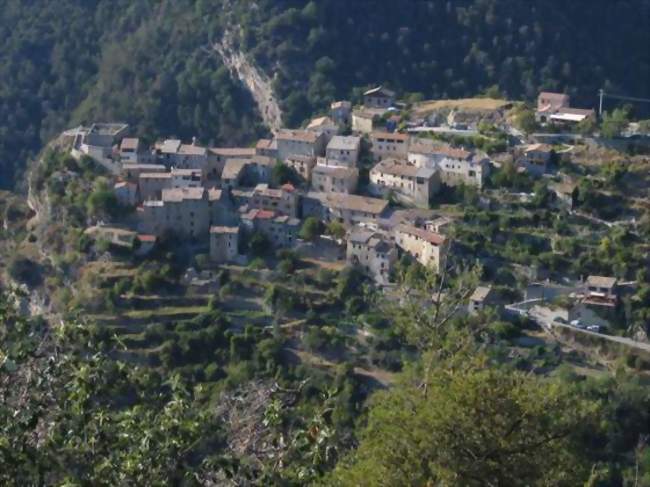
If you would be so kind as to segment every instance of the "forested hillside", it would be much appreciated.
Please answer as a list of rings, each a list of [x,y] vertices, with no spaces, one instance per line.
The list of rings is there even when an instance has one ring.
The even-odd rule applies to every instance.
[[[4,43],[0,55],[0,188],[12,185],[14,174],[51,136],[69,125],[91,119],[122,120],[137,126],[138,131],[151,137],[159,135],[197,136],[204,141],[240,143],[250,142],[262,130],[249,96],[220,63],[210,46],[227,25],[239,31],[240,45],[273,79],[289,125],[299,124],[310,112],[323,108],[334,97],[352,96],[354,88],[384,82],[402,93],[418,93],[427,98],[471,96],[496,86],[507,97],[532,99],[540,87],[570,92],[580,105],[593,106],[600,86],[638,96],[646,95],[650,76],[649,33],[650,0],[600,0],[593,2],[486,0],[395,2],[361,2],[285,0],[212,0],[152,1],[65,0],[60,2],[7,0],[0,12],[0,33]]]
[[[293,0],[260,0],[253,9],[242,5],[236,19],[243,24],[242,43],[262,66],[276,74],[278,90],[284,99],[290,122],[298,122],[310,108],[319,108],[332,96],[347,96],[352,87],[384,82],[399,92],[420,92],[427,98],[460,97],[477,94],[494,85],[508,97],[532,99],[541,88],[569,92],[581,106],[595,106],[597,89],[603,87],[627,93],[646,95],[650,78],[650,53],[640,47],[650,45],[650,34],[647,28],[650,15],[650,1],[603,0],[584,2],[497,0],[428,1],[408,2],[346,2],[331,0],[306,2]]]
[[[208,44],[207,24],[198,18],[192,1],[150,1],[67,0],[59,2],[9,0],[0,11],[0,34],[4,40],[0,55],[0,188],[11,186],[29,158],[39,151],[46,142],[60,131],[75,124],[95,120],[128,122],[140,133],[148,136],[171,135],[187,138],[197,135],[205,143],[248,143],[263,130],[247,92],[230,75]]]

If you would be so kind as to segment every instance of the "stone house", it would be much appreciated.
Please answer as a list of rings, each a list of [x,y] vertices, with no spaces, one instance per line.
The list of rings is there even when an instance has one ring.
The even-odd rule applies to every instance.
[[[182,237],[197,238],[208,234],[210,220],[208,194],[204,188],[193,188],[180,188],[162,189],[162,200],[152,200],[144,202],[140,213],[141,225],[148,234],[160,235],[167,231],[173,232]]]
[[[167,172],[167,168],[163,165],[155,164],[137,164],[125,163],[127,164],[122,164],[121,169],[120,176],[124,179],[131,182],[138,183],[140,174],[145,173],[163,173]]]
[[[278,157],[277,141],[274,139],[261,139],[257,142],[255,150],[255,154],[258,155],[269,157],[273,159],[277,159]]]
[[[404,224],[399,224],[394,231],[395,241],[398,247],[415,258],[421,264],[426,267],[433,267],[438,271],[444,259],[447,249],[447,238],[443,235],[438,234],[412,225]]]
[[[207,170],[208,162],[208,152],[207,148],[198,146],[194,144],[181,144],[177,154],[175,154],[174,163],[174,168],[194,169]]]
[[[554,152],[552,146],[545,144],[533,144],[525,147],[519,161],[520,166],[525,168],[528,173],[535,176],[540,176],[549,172],[549,168]]]
[[[395,93],[391,90],[385,88],[381,86],[363,92],[363,102],[365,108],[376,109],[376,108],[385,109],[392,107],[395,102]]]
[[[537,113],[543,114],[544,113],[553,113],[563,108],[566,108],[570,106],[570,96],[562,93],[544,92],[540,92],[537,99]]]
[[[386,196],[392,193],[397,198],[405,202],[421,207],[428,207],[432,196],[440,190],[440,176],[437,170],[428,168],[419,168],[405,161],[400,161],[396,159],[385,159],[373,167],[370,172],[370,184],[368,188],[370,192],[378,196]]]
[[[316,165],[316,157],[308,156],[302,156],[296,155],[294,156],[290,156],[285,160],[285,164],[289,167],[293,169],[300,178],[304,181],[309,184],[311,182],[313,169]]]
[[[203,186],[203,174],[201,170],[193,169],[174,169],[169,172],[140,173],[138,180],[139,193],[141,200],[161,199],[163,190],[175,188],[185,188],[192,187],[197,188]]]
[[[238,218],[235,212],[230,198],[226,191],[220,189],[212,188],[207,190],[208,198],[209,222],[211,226],[227,226],[236,222]]]
[[[114,192],[116,198],[120,205],[125,206],[134,206],[138,203],[139,199],[138,184],[128,181],[120,181],[115,183],[113,192]]]
[[[255,148],[241,147],[229,147],[225,148],[208,148],[208,162],[206,172],[206,176],[211,179],[215,179],[220,178],[227,162],[233,159],[247,159],[257,155],[257,151]]]
[[[288,157],[297,155],[315,157],[324,155],[326,144],[326,138],[324,134],[320,132],[315,132],[307,130],[293,130],[283,129],[278,132],[276,136],[278,151],[278,159],[285,161]]]
[[[556,183],[549,184],[549,189],[556,195],[556,206],[566,208],[570,210],[573,209],[576,202],[577,190],[577,185],[574,181],[567,180]]]
[[[470,297],[468,307],[468,312],[474,316],[486,308],[485,307],[497,304],[497,295],[490,286],[478,286]]]
[[[276,212],[279,215],[287,215],[291,217],[296,217],[298,213],[298,196],[297,192],[293,186],[289,184],[284,185],[278,189],[269,188],[267,184],[258,184],[253,191],[252,196],[247,204],[249,208]]]
[[[584,298],[583,303],[598,306],[615,307],[618,303],[619,297],[618,282],[617,278],[613,277],[597,276],[590,275],[586,278],[584,289]]]
[[[332,138],[333,137],[338,134],[339,126],[329,117],[325,116],[312,119],[306,128],[306,130],[311,131],[318,133],[323,133],[325,137],[325,144],[327,145]]]
[[[373,130],[374,117],[377,114],[366,110],[354,110],[352,113],[352,131],[355,133],[371,133]]]
[[[429,231],[434,233],[443,234],[447,233],[450,229],[453,224],[454,220],[451,218],[443,216],[431,220],[424,221],[424,228]]]
[[[89,147],[94,147],[110,149],[125,137],[128,131],[128,125],[119,123],[94,123],[87,129],[80,130],[82,137],[82,144]]]
[[[339,193],[310,192],[302,198],[302,208],[303,218],[313,216],[326,222],[337,221],[348,227],[364,222],[374,222],[385,214],[388,204],[386,200],[351,194]]]
[[[210,260],[218,264],[236,262],[239,254],[238,250],[239,240],[239,226],[212,226],[210,229]]]
[[[351,124],[351,116],[352,106],[351,102],[347,101],[338,101],[332,103],[330,107],[330,116],[334,122],[341,126],[347,126]]]
[[[123,164],[125,163],[138,164],[145,149],[139,138],[126,138],[126,137],[121,140],[119,152],[120,160]]]
[[[326,151],[326,159],[329,161],[337,161],[339,165],[350,167],[356,167],[358,162],[360,149],[361,140],[360,137],[352,136],[340,136],[338,135],[333,137],[327,146]],[[335,162],[331,162],[331,164],[336,164]]]
[[[276,159],[265,156],[257,156],[257,155],[250,158],[245,170],[245,180],[248,185],[267,184],[271,183],[273,168],[277,163]]]
[[[573,124],[578,123],[588,118],[595,120],[596,117],[594,109],[588,109],[574,108],[570,106],[570,97],[566,94],[547,92],[541,92],[538,96],[536,113],[535,111],[535,117],[538,122],[545,123]]]
[[[348,167],[333,165],[324,165],[318,164],[313,168],[311,186],[316,191],[328,193],[336,192],[339,193],[353,193],[356,189],[358,183],[359,173],[358,169],[352,167]]]
[[[385,285],[389,283],[390,274],[397,259],[397,250],[393,242],[382,234],[363,228],[355,228],[349,232],[347,240],[346,257],[347,262],[351,265],[358,266],[373,279],[376,284]]]
[[[164,164],[169,167],[188,169],[199,169],[207,171],[208,163],[208,149],[197,145],[195,140],[190,144],[183,144],[179,139],[167,139],[160,143],[155,144],[155,151],[159,160]]]
[[[468,157],[462,157],[451,155],[442,159],[438,166],[442,182],[449,186],[455,186],[461,184],[475,186],[481,189],[489,174],[490,165],[488,158],[472,154]]]
[[[221,175],[221,185],[223,189],[230,189],[239,188],[244,178],[246,171],[246,167],[248,163],[248,159],[228,159],[223,168]]]
[[[409,143],[410,139],[409,134],[381,132],[374,132],[370,134],[371,148],[371,152],[375,160],[379,160],[390,157],[392,158],[407,159],[409,148]]]
[[[409,148],[408,161],[419,167],[437,168],[440,172],[441,181],[448,186],[455,186],[461,184],[482,187],[489,174],[490,165],[489,160],[486,156],[459,148],[455,148],[447,145],[441,146],[425,139],[416,139]]]
[[[301,224],[300,220],[286,215],[281,215],[273,211],[257,209],[252,209],[241,216],[242,225],[250,232],[259,232],[267,237],[274,247],[278,248],[294,246],[297,240]]]
[[[138,183],[140,197],[142,201],[153,200],[159,200],[162,196],[162,191],[172,187],[172,176],[171,172],[160,172],[146,173],[144,172],[139,174]]]

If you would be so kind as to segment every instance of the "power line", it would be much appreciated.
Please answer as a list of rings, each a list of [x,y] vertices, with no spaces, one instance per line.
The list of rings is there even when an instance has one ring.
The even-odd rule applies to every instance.
[[[603,89],[599,89],[599,96],[600,99],[599,104],[599,116],[603,115],[602,114],[603,98],[608,98],[617,99],[636,102],[645,103],[650,103],[650,99],[646,98],[633,97],[615,94],[606,93]]]

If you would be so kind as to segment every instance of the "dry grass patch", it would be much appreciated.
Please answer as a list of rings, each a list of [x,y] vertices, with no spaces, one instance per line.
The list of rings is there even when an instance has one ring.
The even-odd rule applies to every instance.
[[[487,98],[467,98],[463,99],[452,99],[428,100],[414,104],[414,112],[416,115],[423,116],[429,113],[440,110],[453,109],[484,111],[494,111],[503,108],[512,103],[506,100]]]

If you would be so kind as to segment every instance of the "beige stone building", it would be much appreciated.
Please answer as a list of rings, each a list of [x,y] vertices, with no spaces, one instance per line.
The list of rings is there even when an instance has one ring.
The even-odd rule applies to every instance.
[[[171,172],[155,172],[153,173],[140,173],[138,180],[138,184],[140,197],[143,201],[152,200],[159,200],[162,196],[162,191],[172,187],[172,177]]]
[[[288,157],[297,155],[314,157],[323,156],[326,145],[326,138],[324,134],[320,132],[316,132],[308,130],[296,130],[282,129],[276,134],[276,138],[278,150],[278,159],[285,161]]]
[[[291,217],[296,217],[298,213],[298,196],[297,192],[293,186],[289,184],[284,185],[278,189],[269,188],[267,184],[258,184],[255,188],[249,201],[248,205],[250,209],[255,209],[273,211],[280,215],[287,215]]]
[[[138,180],[139,195],[142,201],[157,199],[161,199],[163,190],[167,189],[192,187],[196,188],[203,187],[204,182],[202,170],[196,169],[173,169],[169,172],[140,173]]]
[[[255,151],[256,155],[260,155],[277,159],[278,157],[277,141],[274,139],[261,139],[257,142]]]
[[[365,110],[354,110],[352,113],[352,131],[355,133],[368,134],[373,131],[373,120],[376,114],[372,112]]]
[[[302,198],[303,217],[313,216],[326,222],[333,221],[337,221],[348,227],[364,222],[374,222],[383,216],[388,206],[388,201],[380,199],[350,194],[338,193],[310,192]]]
[[[119,152],[120,160],[123,164],[126,163],[137,164],[141,161],[145,148],[139,138],[125,138],[121,139]]]
[[[407,159],[409,147],[410,138],[408,134],[383,132],[374,132],[370,134],[371,148],[371,152],[375,160],[380,160],[386,158],[390,158]]]
[[[167,139],[163,141],[155,144],[155,151],[158,159],[168,166],[178,168],[207,170],[208,162],[208,149],[197,145],[195,139],[192,144],[183,144],[179,139]]]
[[[248,163],[248,159],[228,159],[223,168],[221,175],[221,186],[225,189],[232,189],[239,188],[245,176],[246,166]]]
[[[301,223],[299,219],[291,217],[287,215],[281,215],[273,211],[257,209],[251,209],[241,217],[242,224],[248,231],[250,235],[253,232],[258,232],[266,236],[275,248],[288,247],[293,247],[296,243]]]
[[[222,177],[222,173],[227,162],[234,159],[248,159],[258,154],[256,149],[247,147],[226,147],[220,148],[218,147],[208,148],[208,164],[206,172],[207,177],[211,179],[216,179]]]
[[[139,216],[142,228],[148,233],[159,235],[169,231],[186,238],[199,238],[208,234],[210,220],[208,196],[207,191],[202,188],[182,188],[162,189],[162,200],[150,200],[144,202]]]
[[[417,139],[411,143],[408,155],[408,161],[418,167],[439,169],[441,181],[448,186],[455,186],[461,184],[475,186],[481,188],[489,175],[490,164],[489,160],[485,155],[466,150],[445,145],[439,145],[425,139]]]
[[[327,145],[332,138],[337,135],[339,130],[339,126],[329,117],[325,116],[326,117],[319,117],[312,119],[308,125],[307,124],[306,130],[312,131],[318,133],[323,133],[325,137],[325,144]]]
[[[379,285],[385,285],[389,283],[390,275],[392,269],[397,259],[397,251],[393,242],[382,234],[363,228],[354,228],[348,233],[346,254],[347,262],[351,265],[358,266],[362,269]]]
[[[548,172],[553,155],[553,147],[547,144],[532,144],[525,147],[519,159],[519,164],[526,169],[527,172],[535,176],[540,176]]]
[[[360,137],[352,136],[340,136],[338,135],[333,137],[327,146],[326,153],[326,158],[331,165],[337,164],[349,167],[356,167],[358,162],[361,142]]]
[[[316,165],[316,157],[309,156],[305,156],[293,155],[295,156],[290,156],[285,160],[285,164],[289,167],[292,168],[301,179],[309,184],[311,182],[313,169]]]
[[[438,234],[412,225],[402,224],[396,226],[394,231],[395,241],[398,247],[415,258],[421,264],[426,267],[434,268],[439,270],[447,250],[447,238],[443,235]]]
[[[323,165],[318,164],[314,168],[312,174],[312,187],[315,191],[329,193],[335,192],[338,193],[353,193],[356,189],[358,183],[359,173],[358,169],[351,167]]]
[[[334,122],[342,126],[348,126],[352,123],[351,116],[352,106],[351,102],[347,101],[338,101],[332,103],[330,109],[330,116]]]
[[[391,90],[385,88],[381,86],[365,91],[363,95],[365,109],[366,108],[377,109],[387,109],[394,105],[395,101],[395,93]]]
[[[140,174],[145,173],[163,173],[167,172],[167,168],[163,165],[155,164],[135,164],[127,163],[123,165],[122,163],[120,176],[124,179],[128,181],[137,183],[139,179]]]
[[[468,310],[470,314],[474,315],[484,310],[486,306],[490,306],[496,304],[496,294],[490,286],[478,286],[470,297],[469,299]]]
[[[419,168],[407,162],[394,159],[385,159],[371,169],[369,191],[378,196],[384,196],[392,194],[401,201],[421,207],[428,207],[432,196],[440,190],[440,176],[436,170],[427,168]]]

